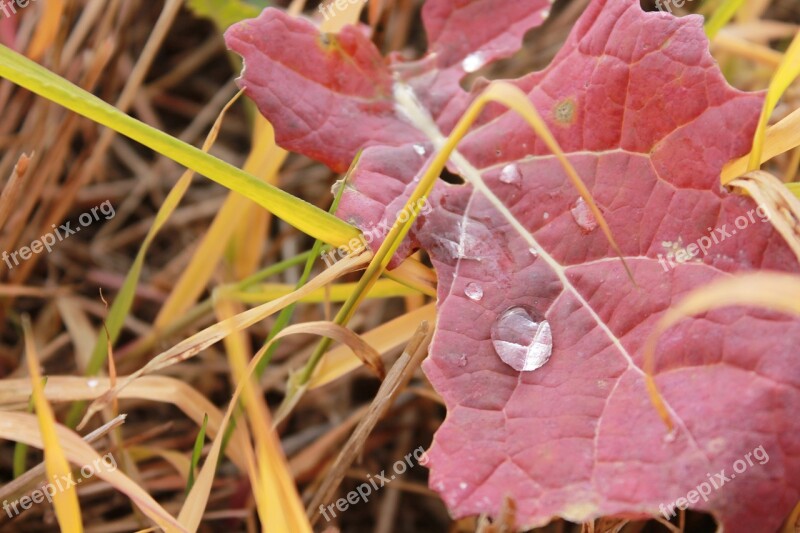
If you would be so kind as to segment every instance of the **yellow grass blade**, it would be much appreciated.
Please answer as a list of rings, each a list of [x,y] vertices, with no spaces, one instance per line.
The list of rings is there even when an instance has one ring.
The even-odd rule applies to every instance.
[[[289,294],[295,290],[295,285],[277,284],[259,284],[245,291],[238,291],[226,294],[227,296],[243,303],[263,303]],[[318,289],[309,293],[298,301],[312,303],[329,301],[334,302],[345,301],[353,292],[357,285],[356,283],[341,283]],[[419,294],[415,290],[388,279],[378,281],[367,294],[366,298],[379,299],[405,296]]]
[[[72,463],[79,466],[91,465],[99,467],[94,469],[94,476],[102,479],[130,498],[144,514],[165,531],[170,533],[187,531],[157,502],[141,487],[134,482],[119,469],[100,467],[107,464],[102,456],[73,431],[61,425],[54,425],[55,437],[61,444],[65,456]],[[36,416],[23,413],[4,411],[0,417],[0,438],[21,442],[41,449],[45,448],[43,436],[39,428]],[[62,527],[62,531],[70,532],[82,530]]]
[[[388,278],[398,282],[421,293],[434,298],[437,296],[436,288],[437,284],[436,272],[412,257],[405,259],[397,268],[383,274]]]
[[[800,526],[800,502],[798,502],[786,522],[783,529],[782,528],[782,533],[797,533]]]
[[[41,10],[41,17],[37,26],[36,31],[27,51],[28,57],[35,61],[40,60],[43,55],[53,44],[58,35],[61,19],[65,8],[65,4],[64,0],[48,0]]]
[[[656,345],[661,335],[669,328],[684,318],[727,306],[755,306],[790,314],[800,314],[800,277],[788,274],[758,272],[722,278],[693,291],[665,313],[651,332],[644,346],[644,369],[648,390],[655,407],[671,432],[673,425],[667,409],[658,391],[654,378],[655,362],[654,358]]]
[[[62,479],[71,477],[71,471],[57,434],[56,423],[52,410],[44,395],[38,360],[28,317],[23,317],[23,324],[25,352],[32,389],[32,395],[42,441],[46,471],[48,479]],[[73,531],[79,533],[83,531],[80,509],[76,491],[74,485],[67,487],[64,491],[58,490],[52,496],[52,502],[59,525],[62,530]]]
[[[748,165],[748,171],[758,170],[760,168],[765,140],[765,132],[767,128],[769,119],[783,94],[800,74],[800,33],[797,33],[785,54],[782,62],[774,76],[769,87],[762,112],[754,139],[753,146]]]
[[[260,515],[263,524],[277,524],[273,527],[265,527],[265,531],[287,533],[311,533],[311,528],[305,516],[301,501],[295,489],[291,495],[283,492],[294,485],[287,463],[274,430],[268,425],[271,418],[261,395],[256,395],[255,401],[250,404],[254,414],[249,413],[248,420],[264,420],[264,424],[254,425],[253,430],[257,445],[258,468],[262,483],[270,482],[270,487],[282,487],[270,493],[266,503],[269,507],[265,512],[267,516]],[[358,339],[354,334],[329,323],[309,323],[288,326],[262,347],[251,361],[246,371],[240,378],[222,423],[222,427],[226,427],[243,392],[249,387],[256,388],[252,379],[254,371],[273,343],[289,335],[300,334],[335,335],[348,342]],[[191,501],[194,508],[205,508],[204,503],[213,478],[222,442],[222,435],[218,434],[213,443],[210,451],[187,501]],[[196,526],[194,522],[195,512],[182,509],[178,519],[188,526]],[[359,349],[357,345],[350,345],[354,350]]]
[[[776,156],[800,146],[800,108],[782,120],[768,129],[764,141],[764,150],[760,157],[760,164]],[[748,172],[748,164],[754,152],[728,163],[723,169],[721,176],[722,185],[727,185],[733,180]]]
[[[432,303],[411,312],[404,314],[361,335],[362,339],[380,353],[385,354],[407,344],[415,333],[421,322],[426,321],[431,324],[435,324],[436,316],[436,305]],[[362,361],[357,357],[345,346],[340,346],[328,352],[308,384],[308,390],[323,386],[363,366]]]
[[[259,388],[247,373],[248,362],[252,358],[246,338],[241,332],[237,332],[224,339],[226,350],[231,367],[233,383],[246,383],[243,392],[243,401],[249,425],[256,440],[256,463],[249,473],[258,512],[260,517],[269,521],[262,524],[265,529],[272,531],[290,531],[291,524],[302,524],[305,520],[302,510],[302,505],[293,479],[288,470],[288,465],[277,438],[272,436],[270,417]],[[215,306],[219,320],[228,319],[235,315],[237,309],[234,303],[226,299],[218,299]],[[288,506],[286,510],[289,516],[275,515],[271,510],[270,502],[292,500],[296,500],[297,504]],[[285,470],[279,474],[262,471],[265,464]]]

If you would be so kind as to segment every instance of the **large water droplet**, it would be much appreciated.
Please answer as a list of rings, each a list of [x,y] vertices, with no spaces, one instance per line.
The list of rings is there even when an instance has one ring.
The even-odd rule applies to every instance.
[[[578,225],[586,232],[590,232],[597,228],[598,224],[588,205],[583,198],[579,198],[571,209],[571,214]]]
[[[483,290],[481,286],[476,283],[472,282],[465,287],[465,295],[470,299],[474,301],[480,301],[483,296]]]
[[[532,310],[519,306],[510,308],[501,314],[492,326],[491,335],[494,347],[500,358],[507,364],[518,371],[532,371],[538,369],[546,363],[551,355],[553,346],[551,329],[549,322]]]
[[[472,73],[478,70],[486,64],[486,57],[484,53],[480,52],[476,52],[467,56],[462,62],[462,67],[464,71],[468,73]]]
[[[512,163],[505,166],[502,170],[499,178],[501,182],[508,184],[512,184],[516,185],[520,183],[522,176],[518,166]]]

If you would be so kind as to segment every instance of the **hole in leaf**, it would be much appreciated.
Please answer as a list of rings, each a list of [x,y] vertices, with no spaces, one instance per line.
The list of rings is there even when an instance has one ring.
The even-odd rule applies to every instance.
[[[445,167],[440,175],[440,179],[450,184],[461,185],[465,183],[464,179],[460,176],[451,172]]]

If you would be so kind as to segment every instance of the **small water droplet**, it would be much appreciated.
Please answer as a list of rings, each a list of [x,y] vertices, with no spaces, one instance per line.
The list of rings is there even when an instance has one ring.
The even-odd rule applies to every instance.
[[[551,329],[549,322],[534,311],[517,305],[508,309],[500,315],[493,325],[491,331],[493,345],[500,358],[507,364],[518,371],[531,371],[542,367],[548,360],[552,352],[553,345]]]
[[[571,213],[575,221],[584,231],[589,232],[594,230],[599,226],[588,205],[583,198],[579,198],[571,209]]]
[[[476,52],[467,56],[462,62],[462,67],[464,71],[468,73],[472,73],[478,70],[486,64],[486,57],[484,53],[480,52]]]
[[[92,379],[87,380],[87,386],[91,388],[96,388],[99,384],[99,380],[97,379],[92,378]]]
[[[467,483],[463,482],[460,482],[459,484],[459,488],[462,490],[466,490],[468,486]]]
[[[426,150],[424,146],[421,144],[414,144],[413,147],[414,150],[418,155],[423,156],[426,154]]]
[[[539,252],[534,248],[532,247],[528,249],[529,253],[535,258],[536,258],[539,256]]]
[[[467,364],[467,357],[465,354],[451,353],[447,357],[450,361],[450,362],[456,365],[461,368],[464,368]]]
[[[673,430],[666,434],[665,435],[663,439],[665,443],[671,443],[675,441],[676,439],[676,432]]]
[[[483,290],[481,286],[475,283],[470,282],[466,287],[464,292],[466,296],[470,299],[474,301],[480,301],[483,296]]]
[[[516,185],[520,183],[522,176],[518,166],[513,163],[505,166],[502,170],[499,178],[501,182],[508,184],[512,184]]]
[[[543,215],[543,219],[545,220],[549,219],[550,215],[548,212],[544,212]]]

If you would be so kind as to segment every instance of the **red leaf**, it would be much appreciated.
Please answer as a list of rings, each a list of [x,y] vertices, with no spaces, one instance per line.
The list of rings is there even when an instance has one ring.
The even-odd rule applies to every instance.
[[[419,244],[429,252],[439,275],[439,325],[425,371],[449,408],[430,452],[431,482],[456,516],[499,512],[506,494],[517,500],[520,526],[542,525],[556,515],[580,522],[607,515],[655,515],[680,498],[692,498],[691,507],[714,513],[728,531],[774,531],[800,496],[800,444],[797,440],[800,378],[796,356],[800,323],[783,315],[733,307],[686,320],[663,336],[657,354],[657,383],[679,429],[669,440],[644,388],[641,348],[661,314],[684,294],[718,277],[758,269],[799,271],[794,257],[751,200],[728,193],[718,185],[721,166],[748,151],[763,97],[730,89],[707,50],[701,18],[642,12],[636,0],[594,0],[576,25],[562,51],[547,69],[516,80],[543,116],[604,213],[638,284],[634,286],[554,157],[516,114],[491,105],[460,145],[449,169],[471,179],[481,178],[525,229],[524,236],[511,227],[505,215],[469,185],[437,184],[430,198],[435,208],[419,221],[403,254]],[[418,62],[384,61],[360,29],[350,28],[338,36],[321,37],[313,25],[271,10],[228,31],[227,44],[246,58],[248,68],[240,83],[275,126],[280,144],[343,170],[360,147],[366,147],[338,214],[366,229],[395,217],[435,150],[475,96],[458,86],[466,71],[515,52],[525,31],[541,23],[550,1],[428,0],[423,14],[432,52]],[[541,369],[519,372],[504,362],[520,355],[515,345],[546,337],[552,334],[552,354]],[[730,481],[715,490],[709,481],[723,470]]]

